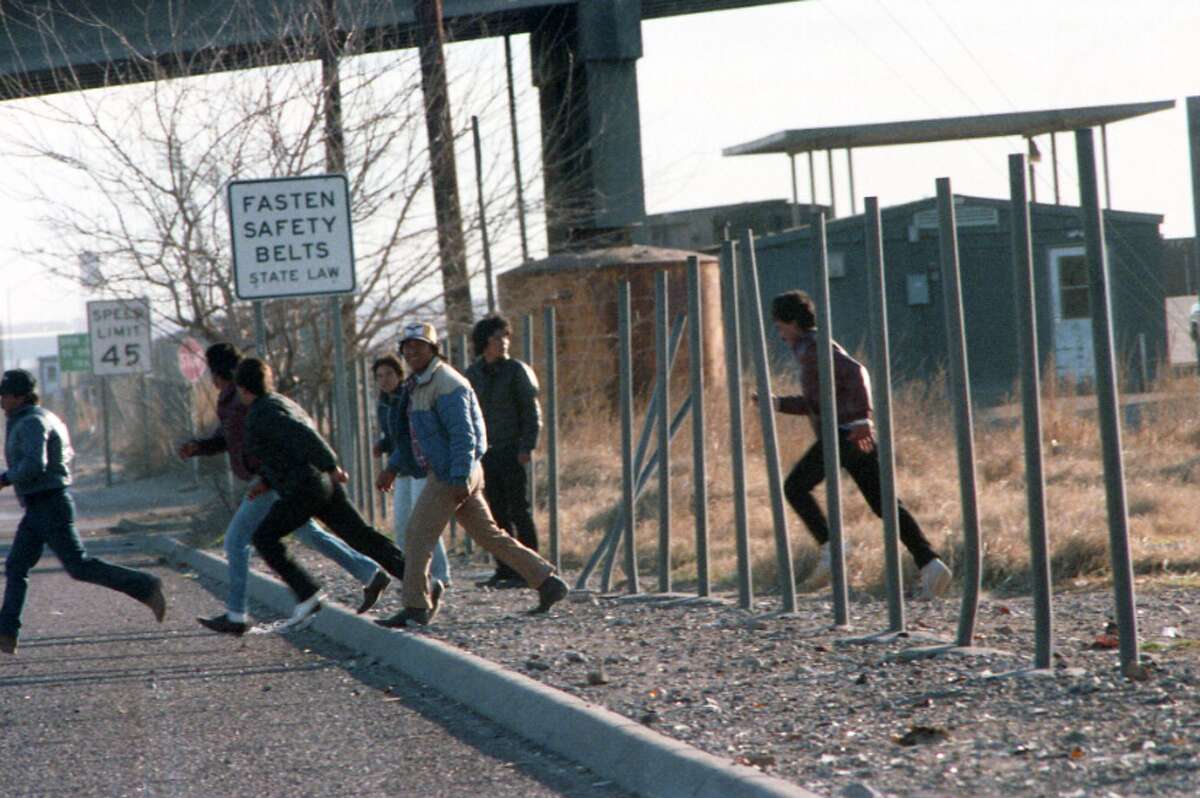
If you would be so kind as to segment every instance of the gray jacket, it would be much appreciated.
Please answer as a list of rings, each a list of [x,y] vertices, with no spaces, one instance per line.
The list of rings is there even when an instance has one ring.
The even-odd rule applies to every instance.
[[[255,399],[246,418],[244,449],[245,454],[259,461],[259,473],[282,498],[312,491],[325,495],[331,491],[332,485],[328,473],[338,467],[337,456],[315,428],[309,416],[300,406],[280,394],[270,393]]]
[[[508,358],[489,364],[481,356],[468,367],[466,375],[479,399],[491,448],[497,449],[511,447],[520,452],[529,452],[536,449],[541,425],[541,413],[538,398],[539,387],[536,376],[529,366],[517,359]]]
[[[63,488],[71,483],[69,463],[73,456],[68,430],[63,422],[53,413],[37,405],[27,404],[7,418],[5,452],[8,468],[4,475],[5,479],[12,484],[17,495],[22,496]]]

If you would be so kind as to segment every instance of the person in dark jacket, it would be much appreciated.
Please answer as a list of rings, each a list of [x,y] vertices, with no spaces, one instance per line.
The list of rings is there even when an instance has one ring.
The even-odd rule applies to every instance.
[[[417,461],[413,452],[407,417],[408,395],[403,379],[403,368],[399,358],[389,353],[373,362],[372,371],[376,384],[380,390],[377,407],[380,436],[372,449],[376,457],[387,454],[387,461],[376,480],[376,487],[380,492],[393,492],[393,527],[396,545],[405,550],[405,529],[415,503],[426,482],[426,472]],[[450,567],[444,544],[439,536],[434,550],[430,575],[450,587]]]
[[[244,429],[248,407],[239,400],[233,379],[242,355],[231,343],[216,343],[206,349],[206,361],[214,384],[219,392],[217,404],[218,429],[208,437],[190,440],[180,446],[178,452],[181,458],[227,453],[231,469],[244,488],[253,480],[256,464],[244,453]],[[229,524],[224,537],[230,584],[226,603],[227,611],[219,615],[197,618],[200,624],[216,632],[241,636],[248,630],[246,585],[248,577],[251,537],[278,497],[274,491],[269,491],[254,498],[244,497]],[[355,551],[310,520],[294,531],[296,539],[332,560],[351,574],[363,585],[363,598],[356,612],[363,613],[372,607],[392,580],[373,560]]]
[[[772,397],[774,408],[783,413],[807,415],[818,438],[793,468],[783,484],[786,497],[821,548],[817,575],[827,575],[830,567],[829,534],[827,521],[811,492],[825,477],[820,418],[820,382],[817,352],[815,305],[804,291],[794,290],[777,295],[772,301],[772,316],[778,335],[791,347],[800,369],[801,395]],[[866,369],[835,342],[833,346],[838,445],[841,465],[851,476],[873,512],[881,516],[880,464],[874,438],[870,382]],[[922,596],[932,598],[942,595],[951,583],[952,573],[929,543],[917,521],[903,503],[898,501],[899,534],[920,570]]]
[[[0,489],[12,486],[24,511],[4,566],[6,578],[3,603],[0,607],[0,652],[16,654],[22,614],[28,588],[28,575],[48,545],[72,578],[121,592],[148,606],[160,624],[165,616],[166,602],[160,578],[145,572],[122,567],[88,555],[74,525],[75,510],[73,500],[67,489],[71,482],[69,463],[73,456],[68,430],[57,416],[39,405],[35,379],[27,370],[6,370],[0,380],[0,404],[6,416],[5,454],[8,469],[0,475]]]
[[[368,524],[351,504],[342,486],[349,477],[338,464],[337,456],[317,431],[311,419],[296,403],[273,391],[273,378],[269,365],[255,357],[242,360],[234,375],[240,400],[250,407],[245,426],[245,453],[259,462],[258,475],[246,494],[252,497],[273,489],[279,496],[253,534],[252,541],[263,560],[294,591],[298,604],[289,623],[298,624],[321,608],[320,586],[288,553],[281,539],[314,517],[354,549],[372,558],[396,579],[404,578],[405,560],[401,552],[388,538]],[[441,598],[439,590],[433,600]]]
[[[466,375],[479,399],[488,433],[489,447],[482,459],[484,478],[484,495],[498,526],[533,551],[538,551],[538,536],[529,499],[526,467],[537,444],[541,425],[541,413],[538,398],[539,387],[536,376],[528,365],[508,355],[512,329],[507,319],[497,314],[483,318],[474,325],[472,337],[476,360],[467,368]],[[525,583],[509,566],[497,561],[495,572],[477,586],[497,588],[523,587]]]

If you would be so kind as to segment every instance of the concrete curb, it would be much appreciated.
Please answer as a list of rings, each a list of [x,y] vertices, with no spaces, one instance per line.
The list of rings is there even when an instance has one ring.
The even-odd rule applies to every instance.
[[[585,766],[622,787],[647,798],[814,798],[814,793],[746,766],[736,765],[655,732],[612,711],[591,704],[437,640],[385,629],[337,604],[326,604],[310,628],[341,644],[367,654],[446,695],[530,741]],[[225,560],[185,546],[166,536],[146,536],[143,546],[173,563],[184,564],[207,577],[224,582],[228,580]],[[291,611],[295,600],[284,584],[250,570],[248,588],[250,597],[287,616]]]

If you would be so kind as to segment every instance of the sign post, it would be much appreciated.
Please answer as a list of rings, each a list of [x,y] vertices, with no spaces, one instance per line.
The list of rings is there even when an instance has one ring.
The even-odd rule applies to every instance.
[[[355,442],[345,357],[340,295],[356,291],[353,244],[348,183],[344,175],[335,174],[232,182],[227,186],[236,294],[239,299],[257,302],[273,298],[329,296],[334,358],[334,396],[336,411],[336,446],[343,463],[355,463]],[[265,356],[265,331],[258,322],[256,332],[261,356]],[[256,322],[262,314],[256,311]]]
[[[101,300],[87,302],[87,311],[92,373],[102,378],[101,383],[104,428],[106,485],[113,485],[112,472],[110,394],[109,377],[128,374],[144,374],[151,370],[151,333],[149,300],[145,298]]]

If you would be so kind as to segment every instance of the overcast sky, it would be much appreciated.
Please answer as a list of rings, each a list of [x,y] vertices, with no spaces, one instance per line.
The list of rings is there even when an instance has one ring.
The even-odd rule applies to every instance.
[[[1109,128],[1113,207],[1163,214],[1166,237],[1191,235],[1193,229],[1184,97],[1200,93],[1200,69],[1196,42],[1200,34],[1200,4],[1194,0],[905,0],[805,0],[755,8],[652,21],[644,25],[644,56],[638,65],[647,207],[652,212],[790,196],[791,186],[786,156],[721,157],[721,149],[784,129],[1174,99],[1177,109]],[[855,153],[855,179],[860,211],[863,195],[877,195],[885,206],[933,195],[935,178],[950,176],[955,192],[1000,197],[1007,196],[1007,154],[1024,149],[1019,139],[867,149]],[[0,238],[0,273],[7,295],[0,306],[5,324],[54,317],[80,305],[78,296],[35,273],[13,253],[14,241],[35,228],[27,207],[13,200],[15,187],[0,183],[0,206],[5,232]],[[529,86],[527,38],[514,39],[527,158],[532,158],[537,136],[535,96]],[[475,59],[502,67],[502,45],[496,40],[451,48],[451,66]],[[1070,136],[1058,137],[1064,202],[1077,202],[1074,154]],[[844,153],[834,162],[840,214],[850,212]],[[458,158],[466,213],[474,195],[469,150]],[[1052,198],[1048,137],[1037,188],[1041,201]],[[824,157],[818,158],[818,202],[829,202]],[[800,168],[802,202],[808,198],[807,172]],[[539,234],[534,247],[545,250]]]

